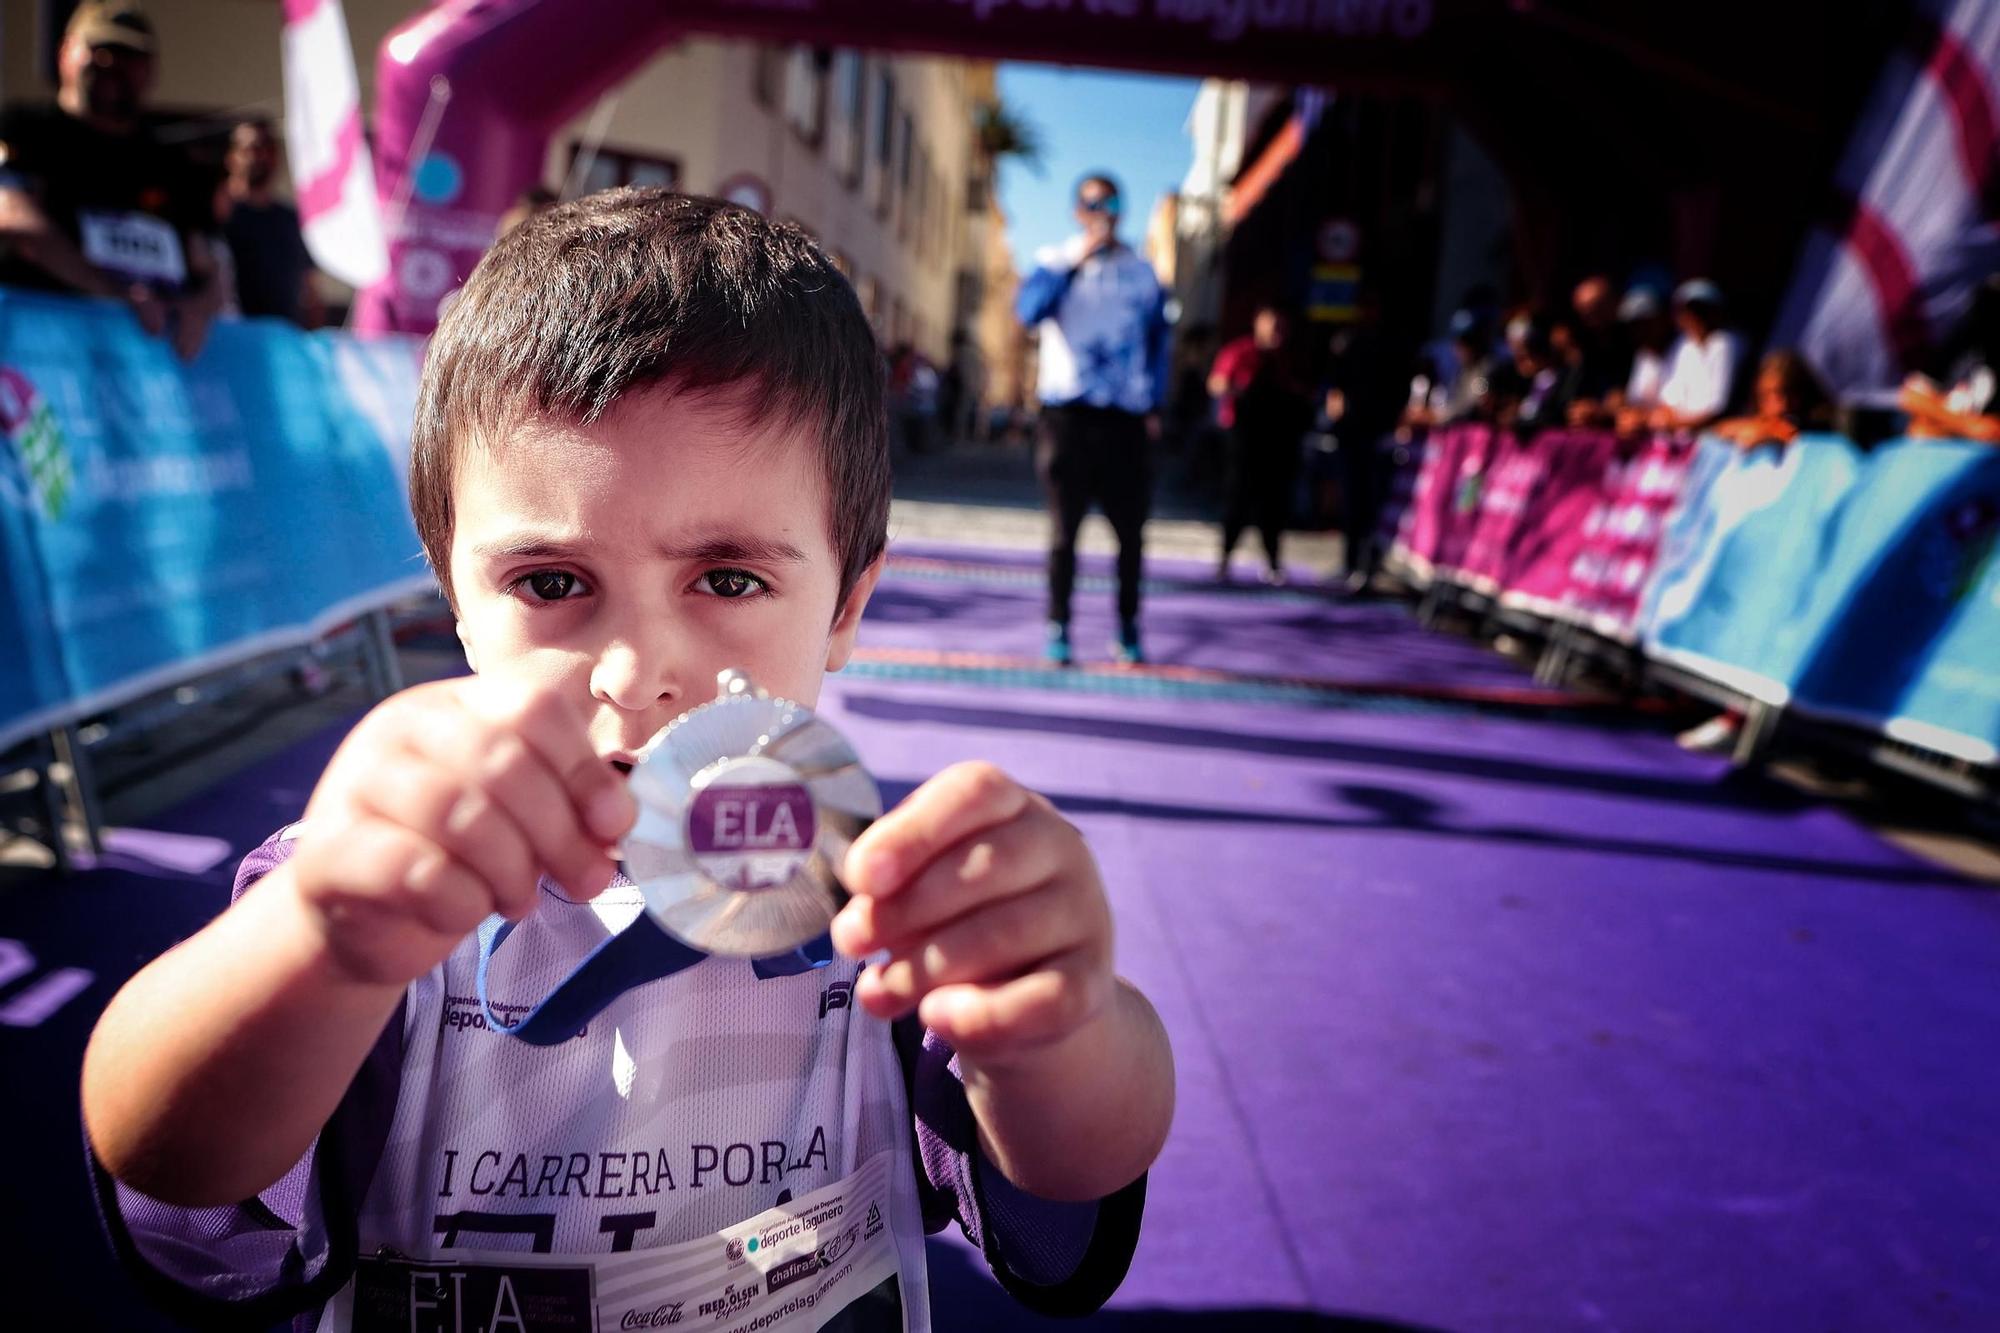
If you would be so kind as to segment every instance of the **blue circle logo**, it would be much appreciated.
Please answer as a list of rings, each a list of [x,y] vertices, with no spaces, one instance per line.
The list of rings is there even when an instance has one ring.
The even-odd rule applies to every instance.
[[[423,202],[440,205],[447,204],[458,198],[463,186],[463,173],[456,161],[449,155],[442,152],[431,152],[418,164],[414,177],[414,194]]]

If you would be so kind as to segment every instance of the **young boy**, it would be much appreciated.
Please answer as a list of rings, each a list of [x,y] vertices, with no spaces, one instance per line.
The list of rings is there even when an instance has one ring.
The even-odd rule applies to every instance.
[[[986,765],[960,765],[930,780],[856,840],[843,875],[853,897],[830,931],[841,956],[816,970],[715,957],[621,993],[572,1040],[537,1047],[490,1030],[477,997],[482,972],[497,1013],[516,1015],[642,907],[612,853],[636,814],[619,772],[666,722],[713,696],[718,671],[739,667],[765,690],[809,705],[849,653],[886,544],[888,457],[877,352],[852,290],[801,232],[716,202],[634,188],[556,207],[503,236],[472,277],[431,344],[414,431],[411,489],[418,525],[476,675],[408,690],[373,710],[341,745],[297,823],[246,858],[231,908],[129,981],[104,1012],[85,1059],[82,1096],[100,1196],[119,1254],[179,1313],[356,1330],[930,1327],[921,1237],[956,1216],[1009,1290],[1036,1309],[1083,1312],[1116,1288],[1135,1244],[1144,1178],[1172,1114],[1171,1054],[1153,1009],[1112,971],[1109,911],[1088,849],[1050,805]],[[500,951],[479,927],[495,915],[520,923]],[[890,1021],[913,1013],[924,1029],[895,1040]]]

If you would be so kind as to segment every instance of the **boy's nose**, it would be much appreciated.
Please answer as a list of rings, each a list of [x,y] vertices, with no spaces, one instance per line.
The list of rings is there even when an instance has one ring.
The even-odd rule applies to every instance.
[[[674,703],[682,694],[666,654],[623,640],[609,643],[600,654],[591,674],[591,690],[594,697],[624,711],[641,712]]]

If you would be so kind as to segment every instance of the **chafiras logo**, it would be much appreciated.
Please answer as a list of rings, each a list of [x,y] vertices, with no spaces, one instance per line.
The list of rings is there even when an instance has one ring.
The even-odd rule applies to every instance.
[[[4,469],[0,469],[0,495],[24,508],[32,508],[49,519],[61,518],[73,489],[74,475],[65,440],[50,406],[27,376],[13,367],[0,366],[0,436],[5,438]]]

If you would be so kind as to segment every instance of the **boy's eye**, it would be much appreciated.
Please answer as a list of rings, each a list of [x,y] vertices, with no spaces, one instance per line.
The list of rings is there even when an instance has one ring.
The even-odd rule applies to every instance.
[[[525,589],[535,601],[552,602],[580,595],[585,589],[580,579],[570,572],[559,570],[537,570],[526,575],[515,582],[516,589]]]
[[[727,599],[742,599],[768,591],[768,587],[761,578],[744,570],[727,568],[708,571],[698,578],[696,586],[711,595]]]

